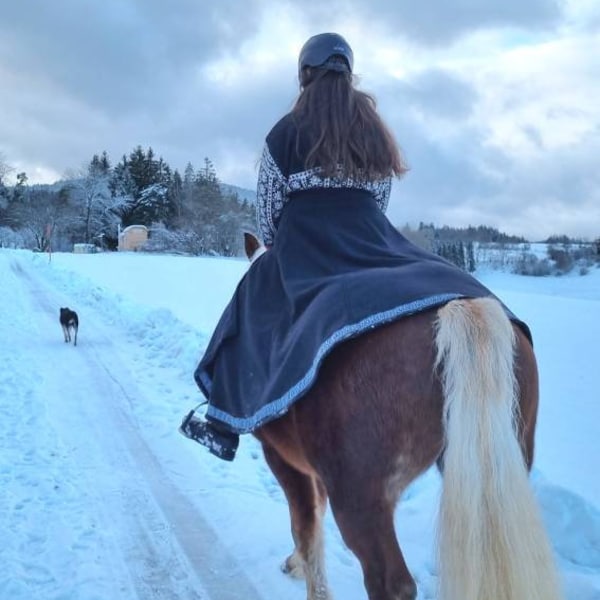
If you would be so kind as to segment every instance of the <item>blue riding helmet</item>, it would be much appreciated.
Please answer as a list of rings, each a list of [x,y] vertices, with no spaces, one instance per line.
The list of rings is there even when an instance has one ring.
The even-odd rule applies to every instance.
[[[350,46],[347,42],[341,35],[334,33],[322,33],[309,38],[303,46],[300,52],[298,63],[298,70],[299,78],[301,78],[302,69],[306,67],[321,67],[333,70],[344,71],[352,73],[353,67],[353,52]],[[326,65],[328,59],[335,56],[341,57],[343,61],[332,61]]]

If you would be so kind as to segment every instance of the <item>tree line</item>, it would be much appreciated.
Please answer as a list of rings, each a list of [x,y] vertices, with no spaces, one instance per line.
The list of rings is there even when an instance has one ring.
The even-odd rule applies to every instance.
[[[6,186],[6,178],[11,169],[0,153],[0,246],[46,250],[70,251],[75,243],[93,244],[104,249],[117,248],[119,227],[140,224],[150,228],[150,237],[144,249],[150,251],[232,256],[242,254],[240,231],[255,229],[254,207],[229,187],[221,184],[212,161],[206,157],[198,170],[189,162],[182,175],[154,153],[152,147],[145,150],[139,145],[113,166],[107,153],[95,154],[86,166],[67,174],[64,180],[51,185],[29,185],[26,172],[17,173],[15,185]],[[528,244],[524,238],[503,233],[492,227],[482,225],[459,228],[420,222],[415,230],[407,224],[399,230],[413,242],[442,256],[465,270],[474,271],[478,259],[476,249],[484,245],[501,247]],[[550,265],[567,263],[567,259],[577,266],[583,259],[594,262],[600,257],[600,238],[590,245],[561,235],[555,235],[545,240],[551,248],[560,248],[549,257]],[[534,257],[526,255],[527,271],[539,271],[541,262]]]
[[[67,251],[72,249],[74,243],[94,244],[105,249],[117,248],[119,229],[135,224],[148,226],[151,233],[146,250],[179,252],[231,256],[239,254],[241,241],[240,230],[254,228],[254,207],[235,192],[224,190],[213,164],[207,157],[198,170],[189,162],[182,175],[154,153],[153,149],[137,146],[113,166],[107,153],[95,154],[86,166],[68,173],[64,180],[51,185],[29,185],[26,173],[17,173],[15,186],[7,186],[4,181],[10,169],[0,156],[0,245],[35,249],[39,251],[54,250]]]
[[[463,228],[444,226],[438,227],[431,223],[420,222],[417,228],[413,229],[407,224],[399,230],[409,240],[423,248],[435,253],[464,270],[472,273],[477,269],[477,264],[475,248],[476,244],[512,244],[527,243],[524,238],[503,233],[491,226],[470,226]]]
[[[490,226],[481,226],[455,227],[443,226],[439,227],[421,222],[417,228],[411,228],[408,224],[400,229],[404,236],[421,247],[437,254],[464,270],[474,272],[480,264],[485,264],[494,268],[509,269],[518,274],[539,276],[550,275],[561,275],[577,269],[580,274],[585,275],[593,265],[600,265],[600,237],[593,242],[569,237],[565,235],[553,235],[540,242],[546,249],[546,256],[540,256],[532,251],[530,243],[523,237],[506,234]]]

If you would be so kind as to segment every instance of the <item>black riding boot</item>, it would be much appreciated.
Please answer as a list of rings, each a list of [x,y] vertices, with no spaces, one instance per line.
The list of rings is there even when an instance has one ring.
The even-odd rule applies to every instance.
[[[226,461],[233,461],[239,442],[239,436],[235,433],[221,430],[216,428],[212,423],[204,421],[194,416],[194,411],[191,411],[184,419],[179,429],[184,436],[197,442],[204,446],[214,455]]]

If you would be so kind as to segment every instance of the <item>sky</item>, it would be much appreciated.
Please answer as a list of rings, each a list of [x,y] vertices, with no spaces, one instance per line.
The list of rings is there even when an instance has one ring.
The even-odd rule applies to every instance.
[[[4,600],[158,600],[305,599],[304,583],[284,576],[278,568],[292,548],[286,499],[265,462],[258,442],[251,435],[243,435],[234,462],[223,462],[177,432],[182,417],[201,400],[191,375],[219,317],[248,263],[239,259],[110,253],[92,255],[35,253],[0,249],[0,365],[0,597]],[[585,275],[533,278],[482,268],[474,274],[531,327],[540,371],[541,398],[536,435],[536,452],[531,481],[554,550],[566,600],[600,600],[600,484],[599,480],[597,342],[600,335],[600,268]],[[418,584],[419,600],[436,600],[435,526],[440,489],[438,472],[432,468],[408,488],[396,510],[395,524],[408,566]],[[325,517],[325,554],[330,586],[336,599],[366,600],[359,563],[344,544],[329,509]],[[62,305],[78,311],[80,324],[77,347],[64,342],[57,316]]]
[[[373,94],[411,169],[394,187],[388,215],[395,224],[489,225],[534,241],[556,233],[593,239],[600,235],[600,52],[600,4],[595,0],[464,0],[420,2],[405,0],[331,0],[326,6],[314,0],[222,0],[218,2],[139,0],[108,0],[101,2],[23,0],[1,3],[0,26],[0,154],[16,173],[26,171],[30,182],[52,182],[89,161],[93,154],[106,150],[114,163],[136,146],[151,147],[173,167],[182,170],[189,161],[198,168],[208,156],[223,182],[255,190],[258,162],[266,134],[297,98],[297,55],[305,40],[318,32],[333,31],[343,34],[354,49],[358,87]]]

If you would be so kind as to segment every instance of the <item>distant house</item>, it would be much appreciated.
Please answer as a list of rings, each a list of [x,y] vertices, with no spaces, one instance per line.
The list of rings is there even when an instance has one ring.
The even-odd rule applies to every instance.
[[[148,230],[146,226],[140,225],[131,225],[120,231],[119,230],[118,247],[118,251],[136,251],[148,241]]]

